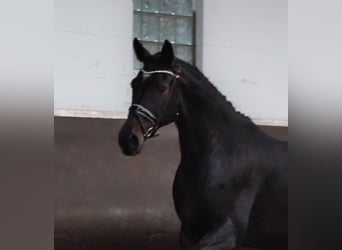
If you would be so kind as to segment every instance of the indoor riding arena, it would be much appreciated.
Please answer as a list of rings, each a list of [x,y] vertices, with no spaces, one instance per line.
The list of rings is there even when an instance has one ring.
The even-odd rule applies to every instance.
[[[282,223],[287,234],[287,219],[279,212],[281,203],[287,215],[287,180],[288,97],[287,34],[287,0],[173,0],[55,0],[55,24],[54,139],[55,145],[54,238],[55,250],[225,250],[243,247],[250,249],[266,249],[288,240],[272,223]],[[271,224],[267,230],[261,226],[268,218]],[[263,204],[277,203],[261,212]],[[252,237],[263,230],[266,236]],[[275,193],[266,194],[271,188]]]

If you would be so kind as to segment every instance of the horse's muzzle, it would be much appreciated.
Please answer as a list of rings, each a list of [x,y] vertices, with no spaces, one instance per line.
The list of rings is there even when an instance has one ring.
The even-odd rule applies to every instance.
[[[140,133],[133,130],[125,129],[124,128],[120,131],[119,136],[119,144],[122,151],[125,155],[129,156],[133,156],[139,154],[142,148],[143,142],[143,135]]]

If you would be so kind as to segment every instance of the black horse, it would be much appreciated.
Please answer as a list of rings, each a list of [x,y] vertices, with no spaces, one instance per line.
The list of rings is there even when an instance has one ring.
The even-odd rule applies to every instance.
[[[119,143],[124,155],[135,155],[139,153],[145,140],[154,137],[159,128],[172,122],[176,123],[179,133],[181,160],[173,185],[173,195],[176,211],[181,221],[180,243],[183,250],[226,250],[247,247],[262,249],[287,249],[288,236],[288,210],[287,165],[288,145],[265,134],[247,117],[236,111],[232,106],[197,68],[175,57],[171,43],[166,40],[161,52],[151,55],[138,40],[134,38],[134,47],[137,58],[143,63],[143,67],[131,83],[133,91],[132,103],[128,117],[119,134]]]

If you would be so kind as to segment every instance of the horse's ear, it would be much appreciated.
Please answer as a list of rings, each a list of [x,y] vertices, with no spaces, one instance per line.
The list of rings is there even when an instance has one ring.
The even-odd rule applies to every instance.
[[[164,45],[163,45],[161,53],[163,58],[167,64],[172,64],[172,63],[174,59],[174,53],[172,45],[168,40],[165,40]]]
[[[133,45],[136,56],[139,61],[144,62],[146,61],[146,58],[150,56],[150,54],[143,46],[137,38],[134,38],[133,43]]]

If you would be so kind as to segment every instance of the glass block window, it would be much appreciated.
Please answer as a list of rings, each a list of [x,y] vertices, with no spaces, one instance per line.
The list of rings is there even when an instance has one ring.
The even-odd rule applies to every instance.
[[[190,63],[194,64],[193,47],[193,23],[192,0],[134,0],[134,37],[138,38],[146,48],[152,53],[160,51],[165,39],[169,40],[173,45],[177,57]],[[141,65],[136,58],[134,61],[134,68],[138,69]]]

